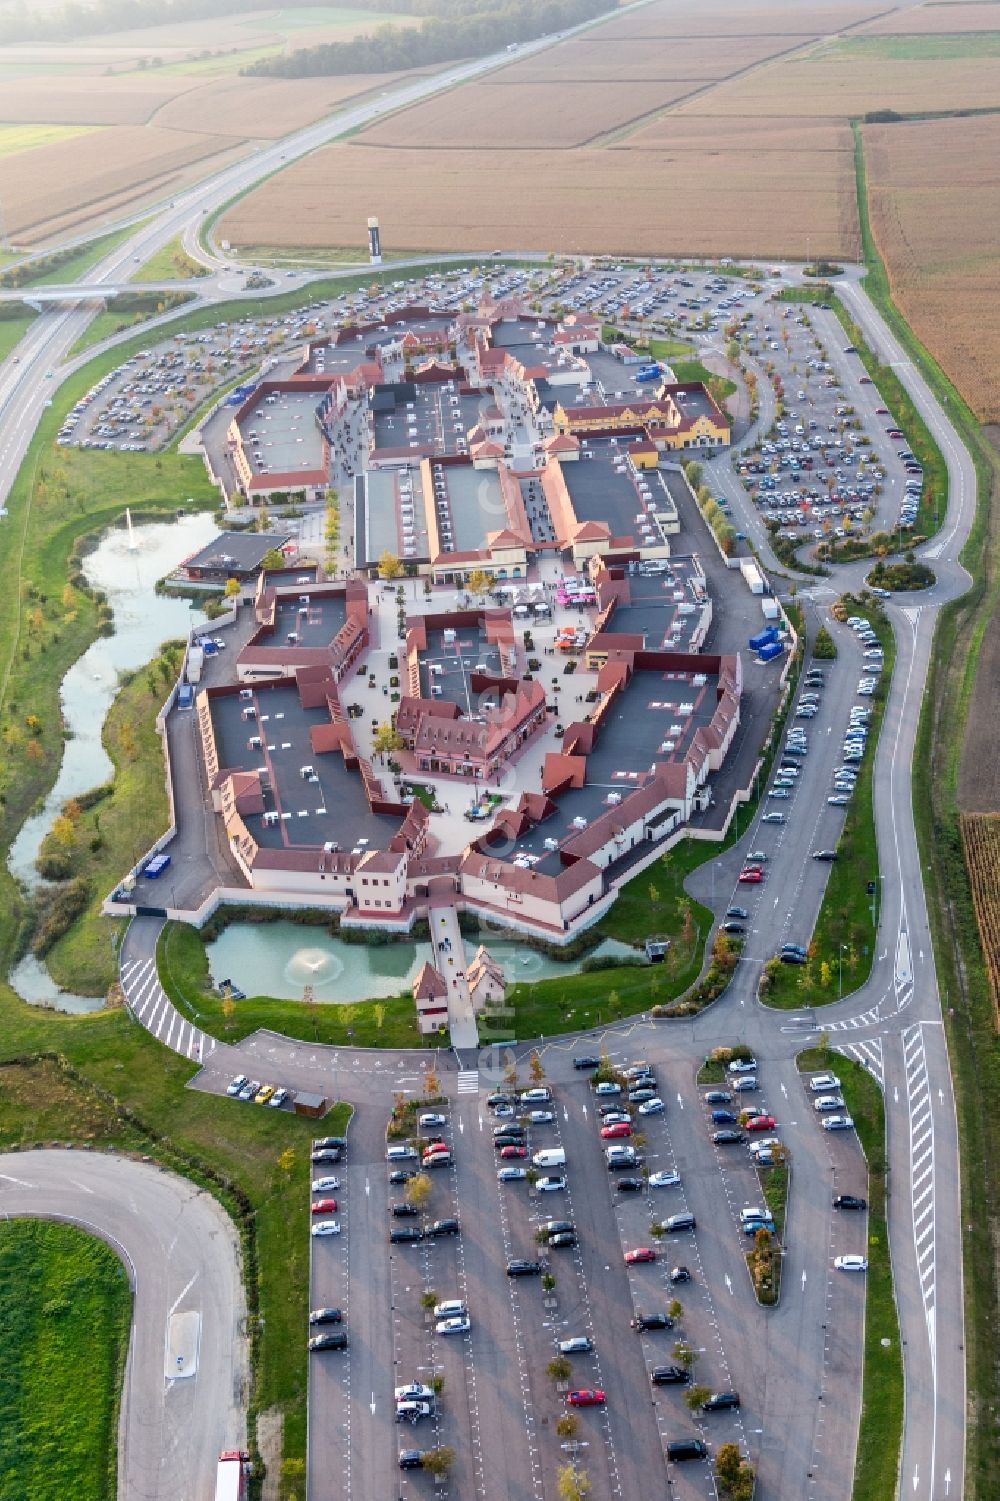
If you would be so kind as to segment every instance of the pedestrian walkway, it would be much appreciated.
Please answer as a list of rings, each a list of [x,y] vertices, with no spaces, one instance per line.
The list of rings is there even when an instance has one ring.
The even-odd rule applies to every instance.
[[[466,958],[457,910],[453,905],[432,907],[429,915],[435,966],[446,981],[448,1005],[448,1021],[451,1044],[454,1049],[477,1049],[479,1040],[472,1000],[465,977]]]
[[[457,1075],[457,1094],[479,1093],[479,1070],[460,1070]]]
[[[179,1054],[202,1064],[218,1045],[216,1039],[202,1032],[180,1014],[167,997],[160,984],[154,960],[126,960],[121,966],[120,979],[129,1009],[147,1030],[167,1047]]]

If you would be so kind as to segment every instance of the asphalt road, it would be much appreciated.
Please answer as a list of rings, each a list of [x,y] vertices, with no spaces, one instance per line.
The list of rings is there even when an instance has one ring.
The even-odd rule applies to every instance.
[[[108,1241],[127,1267],[134,1294],[133,1328],[124,1385],[119,1442],[119,1494],[131,1501],[172,1501],[203,1496],[222,1448],[244,1446],[247,1357],[244,1302],[238,1239],[231,1221],[212,1197],[185,1180],[149,1164],[110,1154],[46,1150],[0,1155],[0,1211],[6,1217],[38,1217],[68,1221]]]

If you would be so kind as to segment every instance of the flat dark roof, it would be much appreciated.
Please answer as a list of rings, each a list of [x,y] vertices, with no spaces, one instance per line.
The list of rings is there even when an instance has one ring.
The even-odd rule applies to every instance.
[[[499,675],[502,666],[498,647],[487,641],[485,632],[470,627],[458,631],[455,642],[447,645],[442,631],[428,631],[427,649],[420,654],[420,676],[422,697],[437,697],[457,704],[462,715],[471,717],[478,712],[477,699],[470,686],[470,676],[480,663],[487,672]],[[441,689],[440,694],[431,694],[434,686]]]
[[[281,535],[229,531],[222,533],[186,560],[183,566],[189,568],[229,570],[235,573],[248,573],[256,571],[265,555],[272,550],[280,548],[289,541],[289,534]]]
[[[265,824],[260,814],[246,816],[247,828],[263,848],[318,848],[328,841],[336,841],[342,851],[385,848],[400,825],[399,818],[372,813],[358,772],[347,768],[339,751],[315,755],[309,737],[310,726],[329,723],[329,716],[324,709],[302,709],[297,688],[284,684],[255,686],[251,702],[257,707],[257,719],[243,719],[242,712],[248,703],[236,693],[210,698],[220,768],[248,770],[267,768],[265,809],[279,811],[282,816],[276,824]],[[301,767],[312,764],[319,779],[314,783],[301,777]],[[263,742],[261,748],[251,748],[247,742],[258,735]]]

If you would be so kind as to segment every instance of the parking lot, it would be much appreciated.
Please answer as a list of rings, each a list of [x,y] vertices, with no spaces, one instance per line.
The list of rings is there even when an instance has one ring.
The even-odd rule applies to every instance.
[[[830,1401],[856,1377],[854,1354],[863,1316],[863,1274],[841,1272],[833,1258],[865,1251],[864,1210],[834,1207],[832,1195],[863,1196],[866,1174],[853,1132],[824,1131],[814,1103],[826,1095],[784,1063],[757,1069],[751,1090],[736,1091],[733,1072],[719,1085],[699,1083],[691,1062],[666,1060],[613,1096],[596,1094],[590,1069],[574,1069],[564,1054],[548,1100],[523,1100],[529,1081],[522,1073],[511,1117],[495,1095],[460,1095],[439,1109],[446,1123],[419,1128],[415,1156],[386,1161],[385,1118],[363,1106],[355,1113],[346,1157],[313,1164],[313,1204],[338,1203],[309,1215],[313,1225],[337,1220],[340,1234],[312,1236],[311,1308],[327,1320],[306,1331],[347,1335],[346,1348],[317,1348],[310,1353],[310,1497],[493,1496],[528,1501],[558,1495],[559,1470],[570,1462],[586,1471],[593,1495],[714,1495],[710,1464],[670,1462],[668,1446],[695,1439],[711,1454],[732,1441],[757,1464],[764,1449],[780,1449],[788,1472],[836,1449],[840,1418],[850,1419],[850,1397],[836,1423],[797,1387],[818,1385]],[[797,1184],[790,1206],[781,1318],[757,1306],[746,1265],[748,1214],[767,1213],[751,1147],[767,1156],[767,1139],[786,1144]],[[830,1319],[802,1336],[802,1350],[790,1346],[807,1265]],[[776,1121],[766,1133],[718,1124],[708,1094],[723,1094]],[[619,1110],[624,1098],[632,1137],[602,1138],[600,1109]],[[493,1133],[518,1131],[527,1156],[501,1158]],[[420,1461],[444,1450],[450,1464],[442,1487]],[[607,1150],[632,1146],[638,1161],[608,1170]],[[639,1115],[640,1100],[625,1098],[628,1087],[655,1092],[653,1114]],[[624,1051],[604,1060],[616,1072],[642,1066]],[[787,1402],[792,1431],[775,1426],[775,1402]],[[694,1217],[692,1228],[666,1229],[673,1215]],[[836,1497],[820,1478],[808,1495]],[[444,1152],[451,1159],[432,1171],[426,1157]],[[426,1198],[409,1186],[425,1176],[431,1183]],[[724,1129],[737,1129],[742,1140],[713,1140]],[[413,1075],[401,1088],[416,1093],[423,1082]],[[403,1229],[413,1238],[389,1243]]]

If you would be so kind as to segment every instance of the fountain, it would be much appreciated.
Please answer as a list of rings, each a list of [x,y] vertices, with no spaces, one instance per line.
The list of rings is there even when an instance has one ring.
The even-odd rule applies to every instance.
[[[125,514],[128,537],[128,551],[133,552],[137,550],[137,544],[135,539],[132,520],[129,508],[127,506]]]
[[[343,961],[337,954],[317,946],[308,946],[296,949],[284,968],[284,976],[290,983],[299,987],[306,986],[315,991],[324,991],[342,976],[344,969]]]

